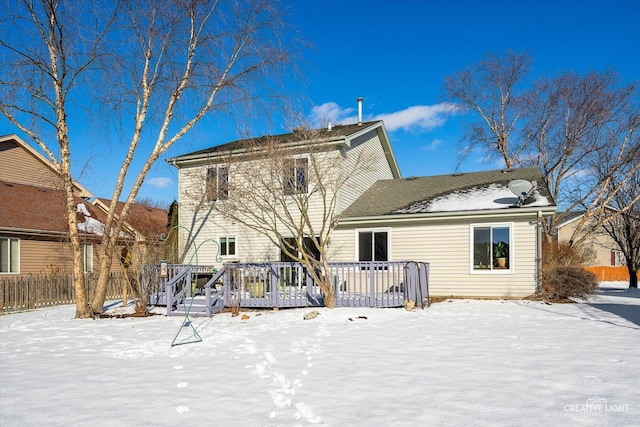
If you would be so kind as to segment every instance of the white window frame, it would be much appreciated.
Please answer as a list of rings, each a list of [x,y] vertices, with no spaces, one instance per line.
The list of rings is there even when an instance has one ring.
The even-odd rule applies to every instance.
[[[626,260],[626,258],[622,250],[611,249],[611,253],[612,253],[611,257],[613,258],[614,262],[612,265],[617,267],[621,266],[625,266],[627,265]]]
[[[515,271],[514,266],[515,262],[514,222],[492,222],[490,223],[474,223],[469,226],[469,261],[470,274],[479,275],[512,275]],[[495,269],[492,264],[489,269],[474,269],[474,228],[488,228],[509,228],[509,261],[508,268]],[[493,259],[493,253],[491,253],[491,259]]]
[[[83,273],[93,273],[93,255],[94,257],[93,244],[91,243],[82,243],[83,251]]]
[[[389,227],[387,228],[361,228],[355,229],[355,237],[354,235],[355,243],[355,261],[360,263],[360,251],[359,236],[361,232],[369,232],[373,233],[380,232],[387,232],[387,261],[361,261],[364,262],[390,262],[392,259],[392,237],[391,230],[393,230]],[[376,258],[373,255],[372,258]]]
[[[226,235],[222,236],[219,236],[218,241],[220,253],[221,258],[237,258],[238,250],[238,240],[236,235]],[[234,252],[233,254],[229,254],[228,247],[229,239],[233,239],[234,241]],[[226,244],[227,254],[223,254],[223,239],[226,239]]]
[[[20,274],[20,239],[16,238],[4,237],[0,237],[0,240],[7,241],[7,247],[8,251],[7,262],[8,271],[0,271],[0,275],[9,274]],[[15,247],[17,253],[13,254],[14,250],[12,248],[12,242],[16,243]],[[15,265],[15,271],[11,268]]]

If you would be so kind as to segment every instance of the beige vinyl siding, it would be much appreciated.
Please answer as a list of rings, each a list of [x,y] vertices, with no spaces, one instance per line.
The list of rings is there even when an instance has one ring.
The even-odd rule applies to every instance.
[[[190,233],[194,238],[196,246],[200,246],[197,252],[197,263],[203,265],[214,265],[218,267],[224,262],[236,261],[245,262],[280,261],[280,249],[267,237],[240,224],[232,223],[224,218],[215,209],[215,203],[225,203],[225,201],[209,202],[203,202],[205,185],[206,169],[215,165],[209,164],[185,168],[181,168],[179,173],[180,191],[179,217],[183,228],[179,229],[180,237],[180,247],[183,248]],[[236,257],[226,257],[221,261],[217,260],[218,247],[216,243],[223,236],[236,236]],[[308,214],[315,225],[313,229],[320,229],[324,212],[322,199],[319,194],[310,200]],[[333,163],[340,160],[336,151],[314,153],[318,162],[324,161]],[[231,181],[240,179],[233,169],[243,167],[243,162],[231,165],[229,172]],[[195,264],[196,260],[195,248],[192,247],[183,262]],[[308,177],[310,189],[313,185],[311,172]],[[279,187],[272,191],[283,191]]]
[[[48,188],[60,188],[58,175],[52,169],[13,141],[0,141],[1,164],[0,171],[0,180],[22,184]]]
[[[39,158],[27,149],[21,146],[13,140],[9,139],[0,142],[0,180],[10,182],[38,187],[57,189],[61,189],[61,182],[59,176],[47,161]],[[74,194],[79,197],[91,197],[92,195],[86,190],[76,186]]]
[[[356,174],[340,189],[339,212],[345,209],[350,205],[365,191],[378,180],[392,179],[393,175],[383,149],[381,141],[377,132],[373,129],[363,135],[359,136],[351,141],[351,147],[347,152],[343,167],[345,171],[349,172],[354,170],[354,164],[360,156],[368,160],[366,165],[367,167]]]
[[[179,228],[181,251],[190,236],[193,242],[183,261],[184,263],[214,266],[219,269],[224,262],[256,262],[268,260],[279,260],[279,250],[272,244],[268,238],[237,223],[232,223],[226,220],[215,209],[215,203],[209,202],[202,202],[204,187],[204,178],[207,166],[180,169],[180,196],[179,213],[180,223],[183,228]],[[231,237],[236,237],[236,255],[220,258],[218,245],[221,237]],[[232,169],[229,178],[234,179]]]
[[[618,244],[604,231],[604,228],[600,228],[600,232],[591,235],[584,240],[583,245],[593,253],[593,259],[591,259],[589,265],[592,266],[611,266],[611,251],[620,251]],[[568,243],[574,231],[582,218],[577,218],[572,221],[558,228],[558,242]],[[585,228],[589,228],[588,223]]]
[[[536,279],[536,264],[535,260],[536,242],[536,227],[528,222],[532,219],[484,218],[478,221],[462,220],[434,221],[410,224],[392,224],[390,234],[390,260],[411,260],[428,262],[430,266],[430,295],[444,295],[504,297],[522,297],[535,293]],[[490,224],[512,224],[513,266],[511,273],[505,271],[476,273],[471,271],[471,224]],[[352,261],[356,260],[356,229],[369,228],[363,226],[353,227],[340,227],[333,235],[331,252],[335,260]],[[371,228],[384,228],[390,225],[378,224],[371,224]]]

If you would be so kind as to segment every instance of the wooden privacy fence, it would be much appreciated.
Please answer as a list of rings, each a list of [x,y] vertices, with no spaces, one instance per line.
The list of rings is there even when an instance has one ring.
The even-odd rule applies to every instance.
[[[25,275],[0,277],[0,301],[2,308],[2,314],[11,313],[41,308],[75,303],[75,292],[73,280],[73,274],[58,274],[54,275]],[[108,281],[106,299],[123,299],[123,287],[126,283],[124,273],[111,273]],[[90,299],[94,295],[98,278],[98,274],[85,274],[85,288]]]
[[[586,270],[592,272],[596,275],[596,279],[599,281],[629,281],[629,272],[627,266],[591,266],[583,268]]]

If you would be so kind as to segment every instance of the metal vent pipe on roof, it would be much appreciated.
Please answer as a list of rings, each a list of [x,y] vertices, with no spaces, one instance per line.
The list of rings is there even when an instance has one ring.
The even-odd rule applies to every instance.
[[[358,124],[359,126],[362,125],[362,107],[363,99],[362,97],[358,97],[357,99],[358,113]]]

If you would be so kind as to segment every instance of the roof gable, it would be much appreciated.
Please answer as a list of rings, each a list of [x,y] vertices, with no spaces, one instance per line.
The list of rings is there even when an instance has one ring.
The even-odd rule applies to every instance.
[[[0,136],[0,162],[2,169],[5,173],[0,174],[0,180],[39,187],[56,188],[60,187],[59,183],[59,170],[51,161],[15,134]],[[76,196],[87,198],[93,197],[91,193],[83,186],[74,180],[75,191],[74,192]],[[11,152],[17,150],[22,150],[22,152],[17,154]]]
[[[229,155],[241,155],[249,147],[257,147],[268,142],[273,142],[293,147],[298,147],[315,143],[330,145],[338,145],[342,144],[349,146],[352,140],[357,137],[373,130],[377,132],[383,147],[384,153],[393,173],[397,177],[401,176],[390,142],[382,121],[373,121],[359,124],[337,125],[330,128],[311,130],[308,134],[304,131],[295,130],[289,133],[276,135],[268,135],[252,138],[238,140],[174,157],[166,160],[178,168],[187,163],[201,162]]]
[[[523,179],[537,182],[538,188],[534,193],[534,198],[524,206],[551,207],[555,204],[544,184],[538,167],[444,175],[378,181],[357,200],[343,212],[343,218],[356,218],[374,216],[423,214],[466,211],[502,209],[512,207],[518,200],[507,187],[509,182],[516,179]]]

